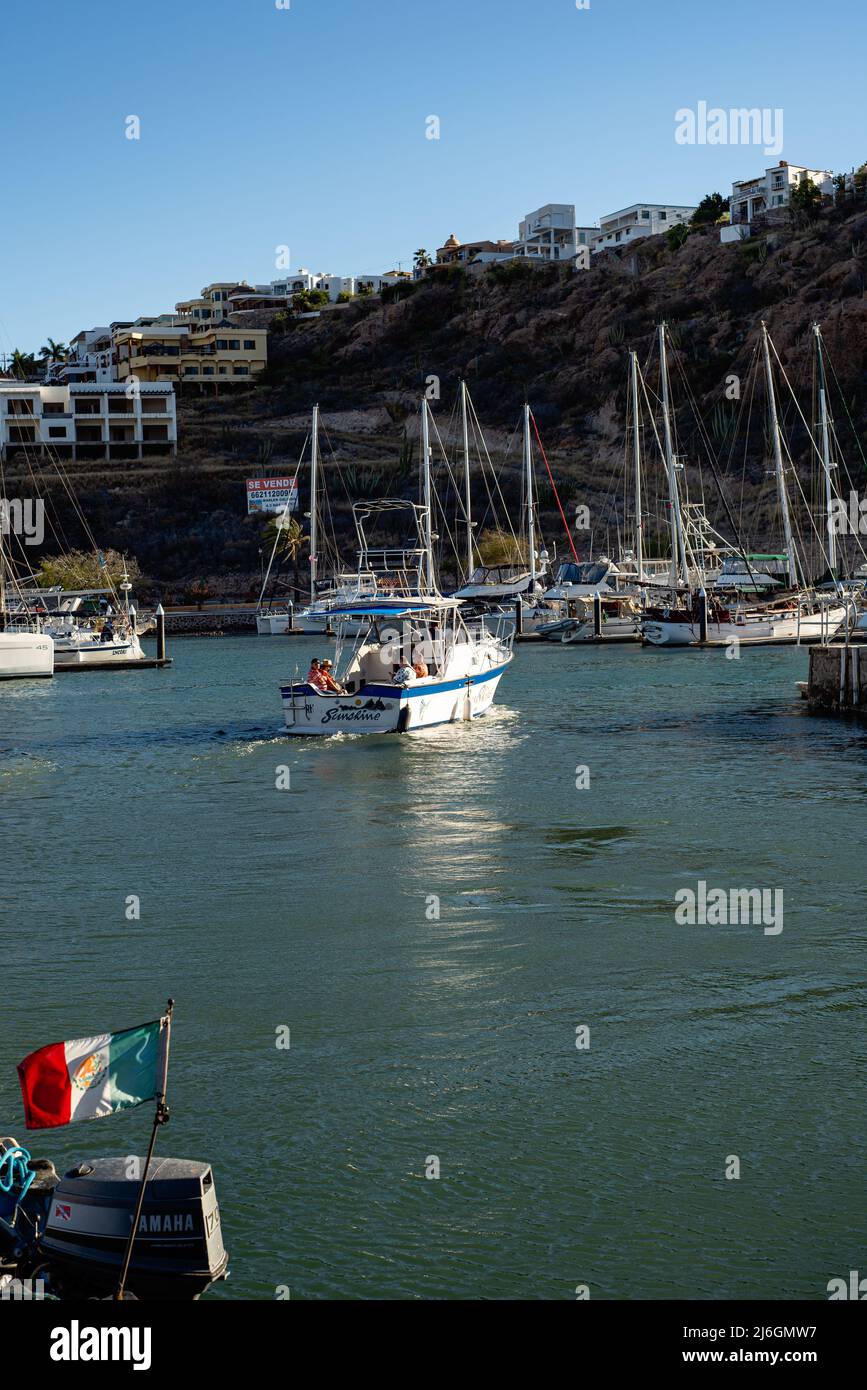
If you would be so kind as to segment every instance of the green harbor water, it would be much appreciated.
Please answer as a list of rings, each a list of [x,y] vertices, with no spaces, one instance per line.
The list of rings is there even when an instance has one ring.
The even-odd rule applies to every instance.
[[[0,811],[3,847],[0,1126],[61,1167],[91,1155],[143,1152],[149,1131],[149,1109],[41,1135],[25,1135],[14,1063],[47,1042],[140,1024],[176,998],[170,1083],[171,1123],[159,1136],[160,1152],[213,1161],[232,1276],[208,1298],[297,1298],[572,1299],[582,1283],[600,1299],[825,1299],[828,1280],[867,1268],[865,1241],[864,999],[867,916],[862,872],[867,728],[808,715],[794,688],[808,664],[802,649],[688,652],[522,645],[485,719],[415,735],[292,741],[283,736],[278,683],[322,650],[322,641],[255,638],[174,641],[171,671],[63,675],[50,682],[0,685]],[[703,880],[710,886],[784,890],[784,930],[771,936],[760,925],[680,925],[674,894]],[[140,920],[126,920],[130,896],[140,898]]]

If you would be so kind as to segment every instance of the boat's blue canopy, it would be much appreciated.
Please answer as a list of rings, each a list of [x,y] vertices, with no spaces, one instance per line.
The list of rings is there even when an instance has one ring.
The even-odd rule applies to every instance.
[[[424,613],[435,612],[445,608],[457,608],[458,604],[451,600],[440,599],[429,601],[402,601],[391,604],[377,603],[350,605],[328,610],[328,618],[376,617],[381,616],[396,617]]]

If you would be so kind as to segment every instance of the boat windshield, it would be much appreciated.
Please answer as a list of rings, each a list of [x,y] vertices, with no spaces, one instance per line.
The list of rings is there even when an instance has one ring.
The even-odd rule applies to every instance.
[[[594,562],[574,563],[570,562],[561,565],[557,578],[557,584],[595,585],[604,581],[611,570],[610,562]]]

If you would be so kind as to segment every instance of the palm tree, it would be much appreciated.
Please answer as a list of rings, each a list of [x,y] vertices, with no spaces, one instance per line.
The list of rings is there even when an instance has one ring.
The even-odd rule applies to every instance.
[[[414,253],[413,262],[415,270],[421,271],[429,267],[431,263],[429,255],[425,248],[421,248]]]
[[[300,589],[299,576],[299,561],[305,543],[308,539],[304,534],[300,523],[293,517],[275,517],[268,522],[263,533],[263,541],[267,546],[276,547],[275,552],[278,559],[291,561],[293,568],[294,587],[297,593]]]
[[[53,362],[64,361],[68,355],[68,349],[65,344],[56,342],[49,337],[46,344],[39,350],[39,356],[44,360],[49,360]]]
[[[23,380],[34,375],[37,367],[33,353],[25,353],[16,348],[11,355],[10,368],[13,375]]]

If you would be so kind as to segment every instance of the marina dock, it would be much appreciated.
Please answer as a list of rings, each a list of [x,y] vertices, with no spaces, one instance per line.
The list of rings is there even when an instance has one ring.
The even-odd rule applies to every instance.
[[[172,665],[172,658],[146,658],[137,660],[119,660],[100,662],[72,663],[57,664],[54,671],[54,675],[70,672],[119,671],[123,670],[136,671],[147,669],[162,669]]]

